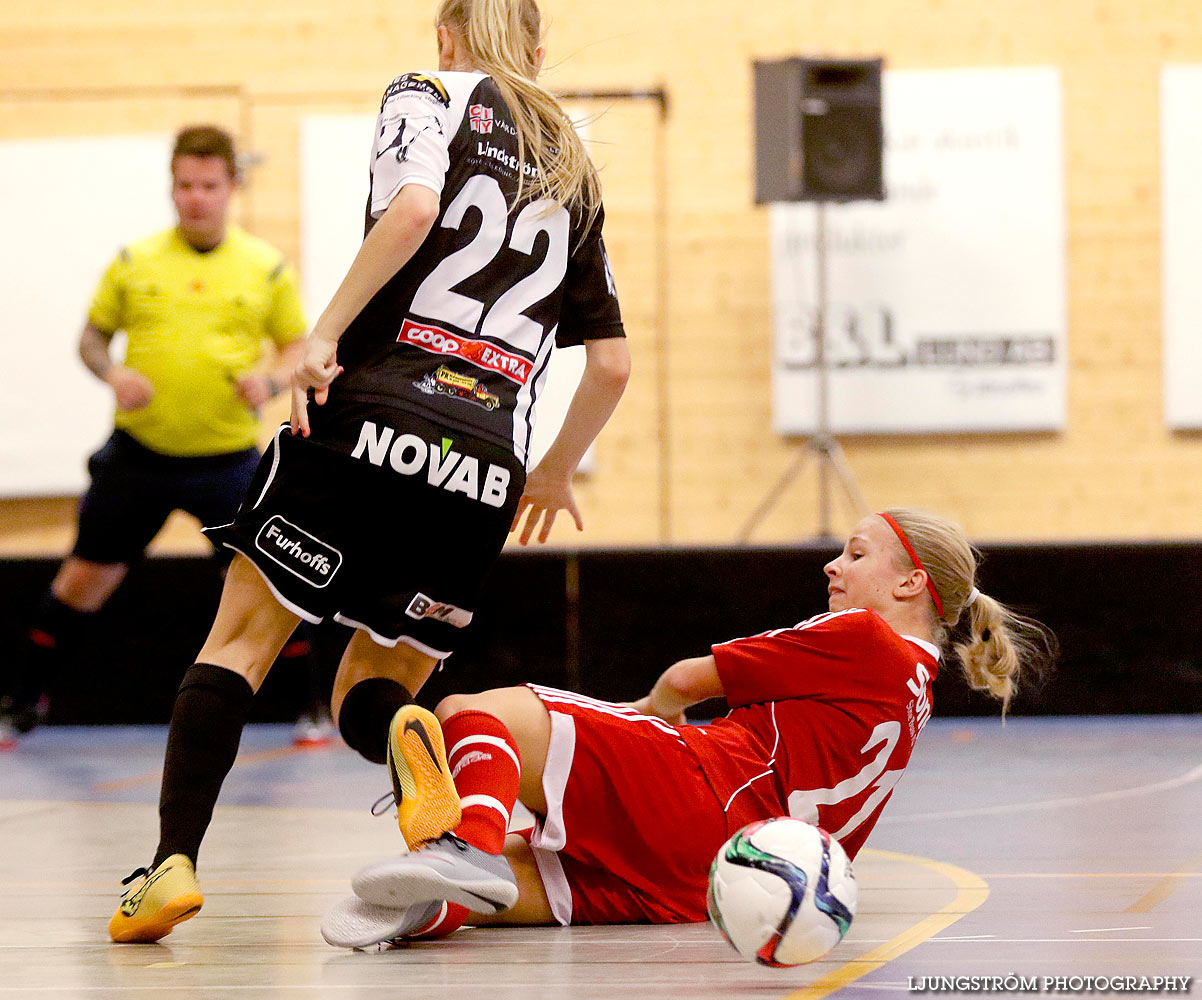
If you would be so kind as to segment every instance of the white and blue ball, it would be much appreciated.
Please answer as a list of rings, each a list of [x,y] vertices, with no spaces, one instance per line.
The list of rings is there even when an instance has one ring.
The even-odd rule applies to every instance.
[[[857,887],[851,863],[840,844],[821,828],[797,819],[782,817],[755,822],[741,829],[721,847],[711,867],[707,905],[710,916],[729,943],[743,956],[768,966],[792,966],[812,962],[826,955],[842,940],[856,913]]]

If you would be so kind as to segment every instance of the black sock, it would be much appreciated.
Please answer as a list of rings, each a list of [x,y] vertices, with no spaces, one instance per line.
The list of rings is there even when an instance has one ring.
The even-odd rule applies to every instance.
[[[322,692],[322,685],[316,654],[310,636],[310,625],[302,621],[291,638],[280,651],[277,661],[284,676],[299,687],[302,704],[295,714],[299,717],[307,716],[316,719],[321,716],[327,701]]]
[[[209,824],[222,784],[236,757],[242,731],[253,696],[253,689],[244,677],[221,666],[197,663],[186,671],[175,701],[168,738],[160,797],[160,840],[152,868],[173,854],[185,854],[195,863],[201,842]]]
[[[386,678],[371,678],[359,682],[350,688],[340,707],[338,723],[341,734],[346,744],[371,762],[383,764],[387,759],[388,731],[392,718],[401,707],[412,702],[414,698],[402,684]]]
[[[37,703],[41,695],[53,689],[58,675],[77,650],[95,618],[95,613],[76,610],[58,599],[49,590],[36,609],[29,625],[23,646],[11,668],[11,674],[5,683],[6,693],[11,697],[14,710],[30,709]]]

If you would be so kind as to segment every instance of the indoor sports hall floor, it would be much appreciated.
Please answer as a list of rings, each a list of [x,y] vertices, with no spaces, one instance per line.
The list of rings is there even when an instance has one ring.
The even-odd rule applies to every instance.
[[[325,945],[317,932],[321,911],[347,890],[347,877],[362,863],[397,848],[394,821],[369,815],[370,804],[387,789],[385,775],[341,746],[294,750],[289,726],[250,726],[200,859],[205,910],[157,945],[113,945],[107,941],[106,922],[121,893],[120,878],[149,860],[156,837],[155,807],[165,728],[43,728],[0,758],[0,998],[329,998],[486,998],[490,1000],[696,998],[876,997],[909,991],[935,977],[1019,977],[1042,993],[1089,994],[1084,982],[1045,983],[1044,977],[1202,976],[1202,719],[1194,716],[1105,717],[932,720],[909,768],[857,865],[860,910],[846,940],[820,964],[785,970],[759,968],[736,957],[711,925],[466,930],[446,941],[375,953],[340,951]]]

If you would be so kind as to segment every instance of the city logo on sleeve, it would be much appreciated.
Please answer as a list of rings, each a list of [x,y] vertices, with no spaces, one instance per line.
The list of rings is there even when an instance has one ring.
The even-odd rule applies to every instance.
[[[340,552],[278,515],[274,515],[263,524],[255,538],[255,547],[273,561],[314,587],[323,588],[328,585],[341,565],[342,557]]]
[[[504,467],[489,463],[483,471],[478,457],[461,453],[453,449],[454,441],[444,436],[440,442],[429,442],[414,433],[397,434],[394,428],[364,421],[352,457],[365,460],[381,468],[386,460],[392,469],[401,475],[414,476],[424,473],[429,485],[454,493],[463,493],[471,499],[501,509],[505,504],[512,473]]]
[[[483,134],[487,134],[492,132],[494,121],[493,108],[479,104],[474,104],[469,107],[470,125],[471,130]]]

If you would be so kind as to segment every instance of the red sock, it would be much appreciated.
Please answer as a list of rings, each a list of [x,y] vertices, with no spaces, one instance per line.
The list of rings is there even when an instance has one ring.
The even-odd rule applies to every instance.
[[[469,917],[469,911],[465,906],[444,900],[442,908],[436,916],[426,924],[409,934],[405,935],[405,939],[416,940],[437,939],[448,935],[461,927]]]
[[[521,770],[518,748],[505,725],[496,717],[484,712],[470,710],[457,713],[442,723],[448,762],[463,808],[462,820],[454,832],[465,841],[490,854],[501,854],[511,814],[518,796]]]

